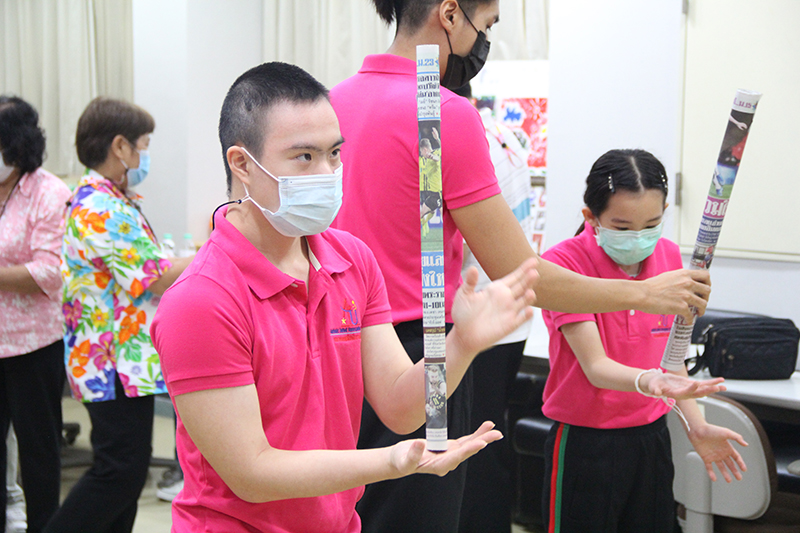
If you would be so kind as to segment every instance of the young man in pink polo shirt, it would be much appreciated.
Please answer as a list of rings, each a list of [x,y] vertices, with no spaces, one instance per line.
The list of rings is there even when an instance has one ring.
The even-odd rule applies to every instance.
[[[367,399],[386,424],[400,434],[414,431],[425,422],[423,365],[412,364],[393,330],[383,277],[371,252],[362,242],[345,232],[327,228],[341,204],[341,132],[325,88],[298,67],[272,62],[251,69],[234,82],[223,104],[219,129],[233,205],[215,214],[216,228],[185,273],[162,298],[151,332],[178,417],[177,442],[186,486],[173,502],[173,531],[360,532],[360,520],[354,508],[365,484],[420,473],[443,475],[501,435],[486,422],[476,432],[452,443],[448,451],[437,455],[426,451],[422,440],[408,440],[387,448],[356,450],[363,397]],[[480,293],[473,292],[478,272],[472,272],[456,296],[452,312],[455,325],[447,338],[448,387],[454,390],[475,355],[530,317],[536,261],[532,261]]]

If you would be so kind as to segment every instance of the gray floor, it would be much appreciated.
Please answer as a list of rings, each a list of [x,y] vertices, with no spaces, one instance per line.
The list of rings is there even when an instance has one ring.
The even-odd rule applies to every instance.
[[[171,521],[170,504],[157,499],[155,484],[160,478],[165,468],[151,468],[147,483],[139,500],[138,512],[134,528],[134,533],[169,533],[171,529]],[[72,398],[65,398],[62,402],[64,422],[79,422],[81,426],[81,432],[74,443],[67,452],[70,456],[82,451],[90,452],[91,448],[89,441],[90,422],[85,408]],[[155,457],[169,458],[174,456],[174,428],[172,419],[156,415],[154,423],[154,432],[153,445]],[[79,467],[72,467],[62,469],[62,493],[62,500],[84,472],[85,468]]]
[[[169,533],[171,528],[170,504],[157,499],[155,485],[164,470],[163,468],[151,468],[147,483],[139,500],[138,512],[134,528],[134,533]],[[81,432],[76,441],[67,452],[71,455],[75,455],[83,451],[88,453],[91,448],[89,442],[90,423],[85,408],[72,398],[65,398],[62,403],[63,409],[63,417],[65,422],[79,422],[81,426]],[[169,458],[173,456],[174,442],[174,429],[172,419],[164,416],[156,416],[154,423],[154,437],[153,441],[154,457]],[[78,467],[63,468],[62,475],[62,500],[81,476],[85,468]],[[531,531],[520,526],[514,526],[512,533],[527,533]]]

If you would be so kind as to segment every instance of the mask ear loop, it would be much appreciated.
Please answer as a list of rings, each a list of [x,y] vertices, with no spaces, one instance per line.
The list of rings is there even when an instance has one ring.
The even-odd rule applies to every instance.
[[[246,194],[245,198],[234,200],[229,201],[221,204],[217,206],[212,214],[212,233],[215,228],[215,217],[218,210],[224,206],[232,204],[241,204],[245,200],[250,198],[249,192],[245,185],[245,190]],[[274,176],[261,166],[258,162],[249,152],[246,148],[242,146],[242,148],[252,161],[254,161],[259,168],[272,178],[277,180]]]
[[[466,13],[466,12],[462,9],[459,3],[459,7],[470,25],[479,35],[481,33],[480,32],[474,25]],[[450,39],[449,38],[449,34],[446,29],[443,28],[446,34],[447,42],[448,40],[448,45],[450,49],[450,53],[453,54],[453,51]],[[450,17],[451,22],[452,21],[452,17]]]
[[[449,38],[449,34],[446,29],[443,28],[443,31],[445,31],[448,44],[450,50],[450,54],[453,54],[453,51],[451,43]]]
[[[218,210],[224,206],[232,204],[241,204],[243,200],[244,199],[237,199],[239,200],[234,200],[223,203],[216,207],[212,215],[212,232],[214,231],[215,227],[215,217]]]
[[[459,9],[461,10],[469,24],[470,24],[477,33],[481,33],[480,32],[475,26],[467,14],[459,4]]]

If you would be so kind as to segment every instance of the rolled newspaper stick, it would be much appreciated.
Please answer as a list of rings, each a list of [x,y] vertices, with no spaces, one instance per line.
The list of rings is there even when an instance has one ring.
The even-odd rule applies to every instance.
[[[689,268],[694,269],[706,269],[710,267],[746,142],[761,93],[739,89],[736,93],[709,190]],[[676,371],[682,368],[689,349],[694,322],[688,322],[679,314],[673,323],[661,364],[664,369]],[[695,316],[697,309],[692,309]]]
[[[426,449],[433,451],[445,451],[448,445],[446,368],[445,361],[445,297],[442,204],[441,148],[440,125],[441,113],[439,55],[439,45],[418,45],[417,50],[417,104],[419,139],[420,213],[422,295],[424,355],[426,394]]]

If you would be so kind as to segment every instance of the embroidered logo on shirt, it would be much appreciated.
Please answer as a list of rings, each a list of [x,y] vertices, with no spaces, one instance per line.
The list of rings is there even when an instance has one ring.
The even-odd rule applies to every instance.
[[[342,311],[341,319],[337,327],[330,330],[334,342],[341,342],[360,339],[360,333],[361,329],[357,306],[354,300],[345,298],[341,307]]]
[[[651,329],[651,334],[655,337],[662,337],[669,336],[671,328],[671,326],[668,315],[659,315],[657,326]]]

